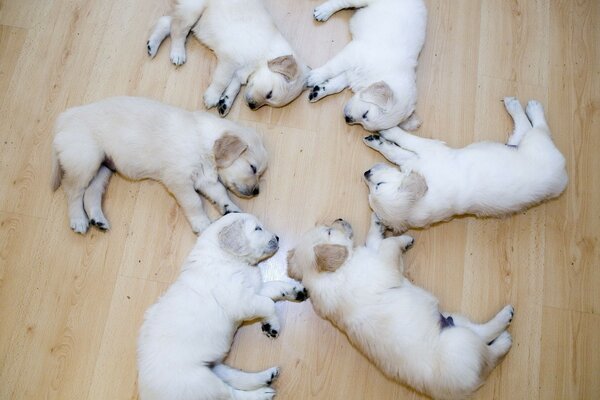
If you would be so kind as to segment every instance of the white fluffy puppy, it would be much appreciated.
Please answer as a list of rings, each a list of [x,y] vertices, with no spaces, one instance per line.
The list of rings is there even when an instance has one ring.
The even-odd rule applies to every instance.
[[[309,75],[308,86],[313,87],[308,100],[315,102],[328,95],[337,93],[349,86],[355,94],[345,106],[344,111],[346,123],[359,123],[367,130],[373,131],[390,128],[401,123],[405,129],[414,130],[420,126],[420,121],[414,113],[417,99],[416,74],[417,60],[425,40],[427,19],[427,11],[423,0],[329,0],[313,10],[315,19],[325,21],[334,13],[345,8],[358,8],[350,22],[352,41],[338,54],[323,66],[312,71]]]
[[[139,335],[138,348],[139,392],[142,400],[207,400],[212,399],[267,400],[273,398],[275,391],[269,386],[279,373],[278,367],[255,373],[244,372],[221,364],[230,349],[235,333],[241,322],[261,318],[263,332],[270,337],[276,337],[279,329],[274,300],[303,300],[308,296],[302,284],[279,281],[262,282],[259,269],[254,267],[258,262],[273,255],[277,251],[279,238],[266,230],[253,215],[234,213],[220,218],[203,232],[182,268],[181,274],[160,299],[148,309]]]
[[[369,201],[372,209],[385,224],[400,233],[412,227],[417,228],[450,219],[453,215],[473,214],[479,216],[499,216],[517,212],[529,206],[560,195],[564,190],[568,181],[564,158],[553,142],[545,119],[542,105],[536,101],[530,101],[527,106],[526,115],[517,99],[511,97],[504,100],[505,105],[515,124],[514,130],[506,145],[494,142],[479,142],[460,149],[449,148],[445,143],[408,134],[399,128],[393,128],[365,138],[365,144],[382,153],[387,159],[401,167],[400,169],[380,164],[365,172],[364,176],[370,190]]]
[[[218,59],[218,63],[213,75],[212,82],[204,94],[204,103],[207,108],[217,107],[220,115],[225,116],[229,111],[242,85],[247,84],[245,98],[249,107],[254,110],[265,104],[276,107],[284,106],[299,96],[306,86],[308,67],[300,61],[290,45],[277,28],[261,0],[176,0],[171,16],[164,16],[159,19],[147,43],[148,55],[154,57],[162,41],[170,34],[171,38],[171,61],[176,65],[183,64],[186,59],[185,40],[191,28],[199,40],[213,50]]]
[[[109,229],[109,224],[102,211],[102,196],[112,172],[117,171],[129,179],[152,179],[162,182],[175,197],[185,213],[194,231],[198,233],[210,224],[198,193],[202,194],[214,203],[222,214],[241,211],[228,196],[225,186],[239,196],[247,197],[259,194],[259,179],[267,167],[267,153],[259,135],[253,130],[202,112],[191,112],[148,99],[132,97],[116,97],[67,110],[58,117],[55,128],[52,181],[54,191],[62,184],[67,196],[71,229],[79,233],[86,233],[90,222],[102,229]]]
[[[337,220],[330,226],[320,226],[306,234],[295,249],[288,252],[288,273],[296,279],[301,280],[311,294],[312,304],[319,315],[329,320],[347,335],[351,342],[387,375],[437,399],[451,399],[464,398],[476,390],[511,347],[512,339],[506,330],[513,317],[513,308],[508,305],[486,324],[475,324],[464,316],[439,312],[437,299],[430,293],[414,285],[403,276],[403,264],[401,253],[414,244],[413,238],[406,235],[384,239],[382,226],[374,215],[365,246],[353,248],[351,225],[342,220]]]

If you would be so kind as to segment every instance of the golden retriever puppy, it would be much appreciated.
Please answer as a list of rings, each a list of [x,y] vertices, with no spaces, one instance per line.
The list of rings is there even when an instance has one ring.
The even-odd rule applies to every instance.
[[[485,379],[512,346],[511,335],[506,330],[513,317],[513,306],[506,306],[489,322],[482,324],[473,323],[466,317],[439,311],[437,299],[430,293],[412,284],[403,274],[404,268],[401,254],[413,245],[414,239],[407,235],[384,239],[382,225],[374,214],[365,246],[353,247],[352,228],[348,223],[340,219],[329,226],[320,226],[307,233],[296,247],[288,253],[288,272],[291,277],[301,280],[310,293],[313,306],[320,316],[329,320],[347,335],[351,342],[388,376],[436,399],[458,399],[467,397],[483,384]]]
[[[201,234],[183,267],[180,275],[161,298],[146,312],[138,342],[139,393],[142,400],[271,400],[276,392],[270,385],[279,374],[279,369],[275,367],[256,373],[241,371],[223,364],[239,325],[244,321],[261,319],[263,332],[270,337],[276,337],[280,329],[274,302],[280,300],[304,301],[307,296],[306,289],[297,282],[272,281],[262,282],[260,271],[254,265],[277,252],[279,238],[266,230],[254,216],[235,212],[216,221]]]
[[[260,136],[253,130],[202,112],[191,112],[148,99],[135,97],[116,97],[67,110],[57,118],[53,148],[52,184],[54,191],[62,184],[67,197],[71,229],[78,233],[86,233],[90,222],[103,230],[110,228],[102,209],[102,196],[112,172],[116,171],[130,179],[152,179],[162,182],[175,197],[185,213],[195,233],[199,233],[210,224],[198,193],[203,195],[216,205],[222,214],[241,211],[229,197],[226,187],[239,196],[247,197],[259,195],[259,179],[267,167],[267,153]]]
[[[266,104],[275,107],[280,107],[292,102],[305,88],[309,68],[300,60],[274,23],[262,0],[176,0],[171,15],[160,17],[147,43],[148,55],[154,57],[162,41],[169,35],[171,36],[171,61],[176,65],[182,65],[186,59],[185,41],[190,29],[199,40],[213,51],[218,59],[217,67],[213,73],[212,82],[204,94],[204,104],[209,109],[216,106],[221,117],[227,115],[242,85],[247,85],[245,99],[249,107],[254,110]]]

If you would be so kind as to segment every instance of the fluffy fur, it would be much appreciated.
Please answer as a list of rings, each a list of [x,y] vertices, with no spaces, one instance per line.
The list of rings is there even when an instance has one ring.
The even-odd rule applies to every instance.
[[[248,214],[233,213],[221,218],[203,232],[182,268],[181,274],[160,299],[148,309],[139,335],[138,348],[139,390],[141,400],[217,400],[236,399],[271,400],[276,392],[269,386],[280,372],[276,367],[256,373],[243,372],[227,366],[222,363],[230,348],[235,333],[241,322],[259,318],[262,322],[262,330],[268,337],[276,337],[280,329],[276,314],[274,300],[304,300],[307,294],[302,284],[279,281],[262,282],[259,269],[254,267],[258,262],[273,255],[278,249],[278,237],[266,231],[255,217]]]
[[[213,50],[218,59],[218,64],[213,74],[212,82],[204,94],[204,103],[207,108],[217,107],[220,115],[225,116],[229,111],[242,85],[247,84],[245,99],[249,107],[254,110],[265,104],[276,107],[284,106],[300,95],[306,86],[308,68],[297,56],[287,41],[277,28],[261,0],[177,0],[170,16],[165,16],[159,19],[147,43],[148,55],[154,57],[162,41],[170,34],[171,38],[171,61],[176,65],[184,64],[186,58],[185,41],[190,29],[200,41]]]
[[[253,130],[202,112],[190,112],[148,99],[132,97],[117,97],[70,109],[60,115],[55,126],[53,173],[52,180],[53,188],[57,189],[61,183],[67,196],[71,229],[79,233],[86,233],[90,222],[102,229],[109,229],[109,224],[102,211],[102,197],[113,169],[130,179],[152,179],[162,182],[175,197],[185,213],[194,231],[198,233],[210,224],[198,193],[202,194],[214,203],[222,214],[241,210],[228,197],[226,187],[239,196],[247,197],[259,194],[259,179],[267,167],[267,153],[259,135]]]
[[[381,164],[375,166],[364,174],[370,191],[369,201],[372,208],[385,224],[401,233],[411,227],[418,228],[449,219],[454,215],[471,214],[478,216],[499,216],[517,212],[542,201],[559,196],[564,190],[568,181],[564,158],[553,142],[545,119],[542,105],[536,101],[529,101],[525,114],[518,100],[514,98],[505,98],[505,105],[515,124],[514,130],[506,145],[494,142],[479,142],[460,149],[452,149],[442,142],[413,136],[396,127],[365,138],[365,143],[382,154],[389,160],[398,165],[400,169]]]
[[[330,226],[320,226],[305,235],[296,248],[288,253],[288,271],[291,276],[302,281],[311,294],[312,304],[319,315],[329,320],[347,335],[351,342],[389,377],[400,381],[437,399],[455,399],[467,397],[483,384],[485,378],[509,350],[512,343],[511,336],[506,330],[513,317],[513,308],[507,305],[491,320],[484,324],[473,323],[464,316],[439,312],[437,299],[430,293],[414,285],[404,277],[401,253],[414,244],[413,238],[406,235],[384,239],[382,226],[374,215],[365,246],[353,248],[351,225],[342,220],[337,220]]]
[[[337,55],[323,66],[312,71],[309,76],[308,84],[312,89],[308,100],[315,102],[328,95],[340,92],[349,86],[355,94],[344,107],[345,121],[351,124],[359,123],[367,130],[373,131],[391,128],[401,123],[405,129],[413,130],[419,127],[420,121],[414,113],[417,99],[416,75],[417,59],[425,41],[427,18],[427,11],[423,0],[329,0],[314,10],[314,18],[319,21],[325,21],[334,13],[345,8],[358,8],[350,22],[352,41]]]

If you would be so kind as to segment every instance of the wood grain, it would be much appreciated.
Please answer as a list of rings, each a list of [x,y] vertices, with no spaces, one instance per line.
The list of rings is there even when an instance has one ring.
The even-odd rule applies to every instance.
[[[215,55],[192,38],[188,42],[188,62],[176,69],[168,61],[169,38],[152,61],[145,54],[145,39],[156,19],[168,9],[168,1],[0,0],[0,259],[0,399],[136,399],[135,345],[144,311],[173,280],[196,238],[173,198],[157,182],[131,182],[114,175],[105,198],[105,210],[113,228],[105,234],[96,230],[80,237],[68,229],[64,193],[49,190],[50,148],[54,118],[67,107],[121,94],[152,97],[190,110],[202,108],[202,96],[215,66]],[[500,101],[507,94],[543,102],[555,142],[566,157],[570,183],[562,197],[505,219],[461,218],[413,233],[417,244],[406,256],[409,279],[437,294],[444,309],[463,312],[480,321],[490,317],[507,302],[516,306],[513,349],[474,397],[480,399],[600,399],[599,315],[600,309],[600,160],[600,2],[592,0],[438,0],[428,0],[429,22],[426,44],[420,59],[418,112],[424,123],[418,134],[462,147],[474,140],[505,140],[512,124]],[[364,240],[369,218],[367,191],[360,174],[382,158],[361,143],[365,130],[344,124],[341,109],[350,95],[346,92],[310,105],[305,94],[282,109],[263,108],[253,112],[238,100],[228,117],[261,130],[271,157],[258,198],[238,201],[242,208],[257,215],[282,238],[282,251],[260,266],[265,279],[285,278],[285,252],[313,224],[343,216],[353,223],[358,241]],[[283,329],[277,341],[265,338],[256,324],[241,327],[227,362],[252,371],[279,364],[283,372],[276,386],[281,399],[421,399],[420,395],[386,378],[349,344],[345,336],[314,314],[310,303],[277,305]],[[342,11],[323,24],[312,20],[311,11],[320,1],[266,0],[282,31],[311,67],[318,67],[342,49],[350,38],[347,23],[353,12]]]

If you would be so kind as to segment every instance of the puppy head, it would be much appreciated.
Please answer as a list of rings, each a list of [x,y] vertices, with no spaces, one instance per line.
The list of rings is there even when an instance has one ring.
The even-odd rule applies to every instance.
[[[362,125],[364,129],[371,131],[377,131],[390,128],[397,125],[406,119],[415,111],[416,87],[407,89],[408,93],[403,93],[399,96],[384,80],[374,83],[358,92],[348,101],[344,109],[344,113],[345,119],[348,124],[358,124]]]
[[[219,247],[225,252],[253,265],[273,255],[279,249],[279,238],[266,230],[257,218],[250,214],[240,213],[233,213],[220,218],[215,224],[214,230],[216,234]]]
[[[289,276],[297,280],[301,280],[310,274],[329,273],[335,272],[338,268],[342,266],[351,255],[353,243],[352,239],[353,235],[352,228],[349,223],[341,219],[338,219],[328,226],[325,225],[317,227],[305,234],[298,245],[294,249],[289,251],[287,256]]]
[[[268,61],[266,64],[262,65],[249,77],[245,93],[245,100],[249,107],[254,110],[259,108],[265,104],[274,107],[282,107],[298,97],[305,87],[308,71],[308,67],[298,62],[293,55],[285,55]]]
[[[267,153],[259,136],[254,132],[250,130],[240,132],[225,132],[220,138],[216,140],[213,146],[213,153],[220,181],[230,190],[240,197],[251,197],[259,194],[259,181],[260,177],[264,172],[267,166]]]
[[[424,196],[428,189],[427,184],[423,176],[414,171],[404,172],[395,167],[391,167],[380,162],[364,173],[364,179],[368,186],[369,190],[369,202],[371,207],[384,224],[391,228],[399,231],[403,231],[407,229],[406,223],[412,206],[415,202]]]

